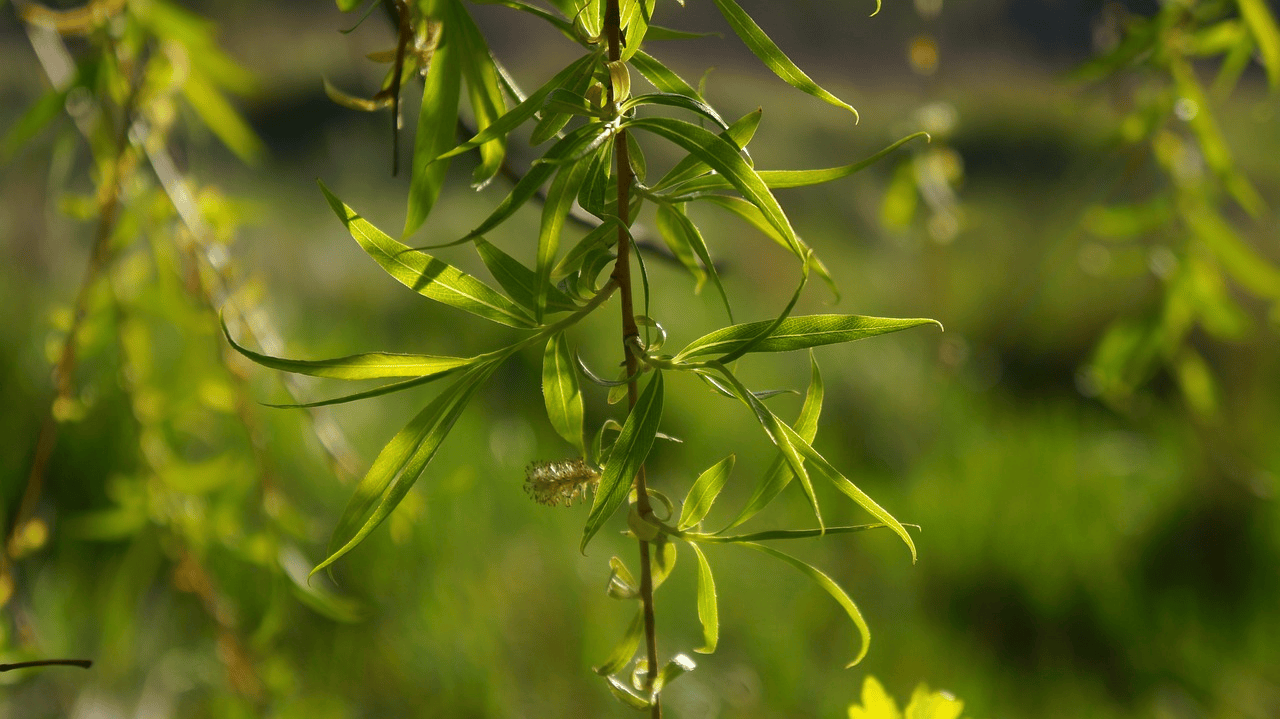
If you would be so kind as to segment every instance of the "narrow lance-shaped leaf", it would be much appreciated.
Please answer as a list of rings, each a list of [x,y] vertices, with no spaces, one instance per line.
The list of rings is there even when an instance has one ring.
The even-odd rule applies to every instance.
[[[663,204],[658,207],[656,221],[660,234],[671,250],[692,273],[700,290],[703,277],[709,277],[721,298],[730,321],[733,322],[733,313],[728,296],[702,234],[681,208],[671,205]],[[702,263],[693,261],[691,255]]]
[[[481,317],[509,326],[521,328],[532,328],[536,323],[514,303],[474,277],[427,254],[411,249],[382,232],[342,202],[321,183],[319,184],[334,211],[360,246],[394,278],[423,296]]]
[[[295,360],[275,357],[255,352],[235,343],[224,321],[221,327],[227,340],[236,351],[259,365],[287,372],[312,376],[348,380],[357,380],[399,377],[423,377],[442,374],[475,362],[473,358],[375,352],[323,360]]]
[[[311,571],[312,575],[327,567],[358,545],[381,523],[402,500],[436,452],[467,404],[483,382],[500,363],[496,359],[470,369],[428,405],[388,442],[358,485],[330,539],[328,556]]]
[[[770,465],[763,479],[739,514],[724,528],[718,534],[738,526],[758,513],[783,491],[795,476],[783,458],[778,456]],[[824,398],[824,384],[816,360],[811,354],[811,380],[795,426],[797,433],[808,442],[812,443],[816,434]]]
[[[713,368],[727,381],[723,386],[736,398],[749,408],[771,441],[778,447],[791,470],[799,480],[820,528],[825,526],[821,514],[821,510],[802,456],[792,438],[798,436],[783,422],[757,398],[723,364],[715,363]]]
[[[562,167],[549,187],[544,204],[539,233],[536,272],[537,277],[535,317],[541,321],[547,300],[547,290],[559,248],[560,238],[565,222],[591,163],[588,158]]]
[[[453,22],[456,32],[454,36],[458,44],[462,73],[466,83],[469,98],[478,131],[482,132],[505,114],[506,109],[498,76],[489,48],[482,34],[463,4],[457,0],[452,0],[448,3],[449,11],[448,18]],[[502,137],[495,138],[480,145],[481,162],[473,172],[473,186],[479,189],[493,179],[499,171],[505,157],[505,144]]]
[[[1240,12],[1257,44],[1260,56],[1272,90],[1280,88],[1280,29],[1264,0],[1239,0]]]
[[[542,374],[542,386],[548,418],[557,433],[581,452],[584,450],[583,431],[583,403],[575,365],[564,332],[557,332],[548,341],[545,349]]]
[[[904,541],[911,553],[913,564],[917,558],[917,551],[914,543],[904,525],[863,491],[851,482],[790,427],[783,423],[779,423],[791,444],[795,447],[811,467],[813,472],[827,479],[840,491],[881,522],[885,524]]]
[[[789,564],[812,579],[838,603],[854,623],[860,638],[860,648],[854,659],[845,666],[851,667],[859,663],[867,653],[871,639],[868,625],[857,607],[841,587],[834,582],[829,576],[812,566],[796,558],[767,546],[754,543],[744,543],[743,546],[747,546],[774,557]]]
[[[634,478],[645,460],[652,446],[662,414],[664,394],[662,372],[657,372],[648,384],[629,414],[609,454],[592,507],[585,526],[580,548],[583,553],[590,540],[627,497]]]
[[[534,197],[543,184],[556,172],[559,163],[576,155],[597,138],[602,130],[601,125],[593,123],[574,130],[559,141],[545,154],[541,161],[535,162],[488,218],[459,241],[466,241],[485,234],[505,221],[530,199]]]
[[[821,87],[797,66],[764,32],[746,12],[733,0],[714,0],[717,7],[738,36],[763,63],[780,78],[797,89],[832,105],[850,111],[857,122],[858,116],[857,110]],[[880,0],[876,0],[878,13]]]
[[[719,206],[737,215],[755,227],[784,249],[792,250],[791,246],[756,206],[741,198],[725,195],[715,195],[697,194],[694,199]],[[816,254],[808,253],[809,268],[820,276],[834,296],[839,297],[838,289],[828,270]],[[801,247],[807,249],[806,244],[800,241]]]
[[[625,667],[633,657],[638,647],[643,634],[644,623],[642,613],[637,611],[623,636],[603,663],[592,670],[599,675],[606,676],[616,673]]]
[[[805,170],[758,171],[759,176],[770,189],[783,189],[815,185],[833,181],[856,173],[868,167],[914,139],[921,138],[929,139],[929,135],[924,132],[917,132],[900,139],[869,157],[858,162],[843,166],[823,169]],[[679,187],[675,200],[687,198],[697,193],[730,189],[732,185],[723,178],[716,176],[703,176],[689,181]]]
[[[768,336],[752,346],[750,352],[783,352],[830,344],[849,342],[929,324],[941,326],[936,320],[915,318],[909,319],[881,318],[853,315],[828,314],[788,317]],[[711,355],[730,354],[755,337],[772,322],[760,321],[722,328],[693,341],[676,356],[676,361]]]
[[[537,304],[537,277],[534,271],[481,237],[477,237],[473,240],[477,251],[486,267],[501,286],[516,303],[532,312]],[[577,309],[577,305],[561,289],[549,284],[545,289],[547,309],[553,311],[571,311]]]
[[[716,589],[712,572],[709,564],[703,552],[696,544],[690,543],[698,562],[697,604],[698,616],[703,628],[703,647],[693,650],[705,654],[714,653],[718,644],[719,625],[718,620],[718,605]]]
[[[679,529],[684,530],[697,525],[706,516],[729,476],[736,460],[735,455],[729,455],[705,471],[695,480],[686,497],[678,524]]]
[[[752,167],[740,155],[738,149],[725,139],[692,123],[672,118],[646,117],[626,121],[625,126],[649,131],[666,139],[698,157],[710,167],[722,175],[752,204],[759,208],[771,225],[779,232],[793,252],[803,259],[804,255],[799,241],[789,221],[776,199]]]
[[[446,23],[441,32],[441,37],[432,57],[426,80],[416,129],[410,188],[404,232],[404,236],[411,235],[419,229],[431,211],[443,187],[449,162],[435,162],[436,157],[453,145],[456,129],[461,78],[461,64],[455,39],[458,33],[453,23]]]
[[[710,168],[695,156],[688,155],[670,169],[651,189],[655,192],[661,192],[668,188],[693,179],[707,173]],[[721,135],[746,154],[746,148],[758,128],[762,115],[762,109],[758,108],[733,122]]]

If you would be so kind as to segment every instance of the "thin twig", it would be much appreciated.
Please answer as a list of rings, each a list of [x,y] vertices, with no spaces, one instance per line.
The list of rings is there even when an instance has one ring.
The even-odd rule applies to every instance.
[[[628,376],[634,377],[638,367],[638,360],[633,350],[632,338],[639,336],[634,314],[630,262],[631,237],[628,230],[630,186],[633,178],[625,129],[615,135],[615,151],[617,186],[617,210],[622,222],[619,226],[617,244],[617,258],[612,276],[619,287],[621,302],[622,339]],[[640,598],[642,602],[647,660],[645,688],[651,699],[651,719],[662,719],[661,698],[653,693],[654,682],[659,672],[652,572],[650,560],[651,549],[649,541],[638,539],[640,560]],[[609,62],[619,62],[621,55],[621,34],[619,0],[607,0],[604,23],[608,41]],[[642,463],[633,479],[639,515],[646,518],[653,514],[647,491],[645,468]],[[638,400],[638,382],[634,378],[628,385],[628,404],[633,410]],[[612,107],[618,100],[610,84],[609,101]]]
[[[8,671],[18,669],[51,666],[71,666],[89,669],[92,665],[92,660],[84,659],[49,659],[47,660],[37,660],[4,664],[0,664],[0,672]]]

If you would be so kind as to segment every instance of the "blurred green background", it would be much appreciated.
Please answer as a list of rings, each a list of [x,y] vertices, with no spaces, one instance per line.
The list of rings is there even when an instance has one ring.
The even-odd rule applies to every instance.
[[[1088,208],[1146,190],[1115,141],[1124,83],[1071,84],[1065,74],[1092,54],[1101,5],[1057,2],[890,3],[872,20],[870,3],[804,1],[743,4],[814,77],[860,108],[862,122],[792,91],[767,74],[733,36],[654,47],[691,81],[711,65],[706,94],[727,118],[765,107],[753,154],[759,168],[819,167],[852,162],[921,127],[935,131],[936,186],[897,181],[923,155],[904,150],[865,172],[827,186],[778,193],[795,226],[825,260],[844,293],[838,304],[815,282],[796,311],[938,318],[947,332],[916,331],[819,351],[829,395],[815,446],[902,521],[920,524],[918,565],[888,533],[835,538],[792,548],[843,584],[870,621],[874,642],[864,663],[844,671],[857,639],[837,605],[789,569],[730,549],[715,553],[722,628],[721,648],[665,693],[670,717],[842,717],[870,672],[901,698],[920,680],[956,693],[976,717],[1280,717],[1280,441],[1280,345],[1260,303],[1241,297],[1257,328],[1234,342],[1190,336],[1218,379],[1219,412],[1196,414],[1171,378],[1157,372],[1122,409],[1101,402],[1083,369],[1110,322],[1157,306],[1162,288],[1142,248],[1109,244],[1080,229]],[[138,455],[150,436],[110,351],[79,369],[83,417],[63,425],[38,513],[49,533],[14,564],[14,589],[0,624],[0,659],[90,656],[95,668],[0,674],[0,717],[487,717],[616,716],[624,713],[588,668],[602,661],[632,613],[603,594],[611,553],[634,565],[634,543],[605,531],[584,558],[576,550],[586,509],[538,507],[521,490],[524,466],[568,451],[543,418],[537,352],[503,368],[469,410],[393,519],[336,567],[339,600],[307,593],[280,572],[318,561],[352,484],[328,466],[304,412],[251,407],[259,436],[201,420],[225,390],[216,318],[195,308],[155,310],[150,340],[175,413],[190,412],[174,442],[195,455],[256,454],[265,473],[227,461],[203,479],[155,487]],[[244,166],[202,129],[182,130],[173,146],[184,173],[223,194],[239,226],[229,251],[246,293],[281,329],[289,356],[320,358],[376,349],[460,355],[493,348],[505,331],[427,302],[387,278],[333,220],[315,178],[384,230],[400,227],[408,177],[391,178],[388,118],[336,107],[321,92],[321,76],[350,91],[373,92],[382,72],[362,57],[392,42],[380,16],[353,34],[331,3],[193,3],[218,25],[220,43],[258,82],[239,105],[267,146],[261,161]],[[0,172],[0,506],[13,518],[51,396],[50,361],[87,256],[93,225],[63,214],[64,194],[92,189],[65,119],[17,152]],[[663,428],[686,443],[659,447],[650,482],[678,497],[698,471],[734,451],[739,465],[710,525],[728,519],[770,460],[753,420],[692,382],[672,382]],[[699,216],[742,321],[765,318],[783,304],[793,278],[775,273],[782,251],[744,224],[707,211]],[[1273,207],[1280,204],[1280,101],[1251,70],[1237,94],[1215,108],[1243,171]],[[570,43],[499,7],[474,7],[496,53],[527,88],[575,56]],[[655,309],[678,346],[723,319],[715,293],[696,295],[679,269],[651,262]],[[340,407],[331,415],[354,446],[360,472],[433,389]],[[41,93],[43,74],[12,11],[0,6],[0,129]],[[461,237],[507,191],[501,183],[475,193],[460,162],[418,244]],[[699,642],[692,557],[684,555],[657,601],[662,652],[687,651]],[[804,389],[808,363],[800,354],[745,363],[754,386]],[[666,25],[726,32],[708,2],[662,8]],[[526,209],[492,241],[527,259],[538,214]],[[1274,209],[1243,231],[1265,257],[1280,258]],[[807,508],[797,492],[751,526],[806,525]],[[245,368],[254,400],[288,401],[273,373]],[[832,496],[829,524],[865,521]],[[781,416],[793,416],[799,398],[778,397]],[[312,399],[338,393],[337,384],[311,388]],[[480,274],[472,254],[447,257]],[[129,505],[140,513],[103,529]],[[617,359],[587,351],[598,368]]]

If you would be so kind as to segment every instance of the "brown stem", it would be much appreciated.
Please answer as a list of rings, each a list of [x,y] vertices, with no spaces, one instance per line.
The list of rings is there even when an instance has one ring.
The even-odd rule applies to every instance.
[[[615,151],[617,186],[617,212],[622,221],[617,235],[617,258],[611,278],[618,284],[621,301],[622,336],[627,375],[634,378],[638,367],[638,360],[632,348],[631,340],[639,335],[634,315],[630,261],[631,239],[628,229],[630,223],[629,212],[630,191],[633,178],[630,164],[626,130],[619,130],[615,137]],[[650,693],[659,669],[657,653],[650,543],[639,539],[640,569],[640,597],[642,602],[648,670],[645,690]],[[607,0],[604,21],[604,27],[608,42],[608,55],[611,62],[617,62],[621,56],[621,34],[619,0]],[[639,515],[646,517],[653,513],[647,493],[645,469],[642,464],[633,480]],[[628,387],[629,407],[634,408],[638,398],[638,382],[633,378]],[[651,719],[661,719],[662,714],[660,698],[654,695],[651,710]],[[609,104],[619,100],[609,86]]]

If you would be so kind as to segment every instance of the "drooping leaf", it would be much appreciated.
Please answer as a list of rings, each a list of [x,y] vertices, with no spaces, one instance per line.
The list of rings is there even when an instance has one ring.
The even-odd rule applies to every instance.
[[[643,633],[644,626],[642,613],[637,611],[623,636],[615,646],[606,659],[600,665],[593,668],[594,672],[602,676],[609,676],[623,669],[631,660],[639,646]]]
[[[334,211],[360,246],[391,276],[419,294],[442,303],[499,323],[518,328],[531,328],[537,323],[510,300],[474,277],[427,254],[413,250],[382,232],[342,202],[321,183],[319,184]]]
[[[729,476],[736,460],[735,455],[729,455],[699,475],[691,487],[685,500],[677,527],[682,530],[695,526],[706,516]]]
[[[719,631],[717,593],[711,568],[703,552],[696,544],[691,542],[690,545],[696,556],[698,563],[697,604],[698,616],[703,628],[703,647],[693,650],[700,653],[707,654],[714,653],[718,644],[718,635]]]
[[[659,61],[641,50],[639,50],[630,58],[631,65],[637,69],[646,80],[661,92],[686,96],[701,102],[705,102],[699,93],[694,88]]]
[[[49,89],[41,98],[31,105],[6,133],[0,143],[0,162],[6,162],[13,157],[17,150],[33,138],[56,117],[61,114],[65,105],[67,90]]]
[[[780,189],[810,186],[833,181],[856,173],[868,167],[914,139],[930,137],[926,132],[916,132],[897,141],[864,160],[844,166],[812,170],[758,171],[759,176],[770,189]],[[672,197],[673,201],[680,201],[698,193],[731,189],[732,185],[723,178],[711,175],[690,180],[678,188],[678,195]]]
[[[662,668],[654,679],[652,693],[655,697],[668,685],[680,676],[696,669],[696,663],[689,657],[683,654],[678,654]]]
[[[482,132],[506,113],[499,75],[487,42],[464,5],[458,0],[450,0],[446,22],[453,22],[456,32],[454,37],[459,49],[463,76],[466,81],[468,94],[478,131]],[[505,155],[505,138],[500,135],[480,145],[481,161],[473,173],[473,186],[479,189],[493,179],[501,168]]]
[[[537,287],[538,279],[534,271],[481,237],[477,237],[473,241],[477,251],[486,267],[513,301],[532,312],[537,304]],[[577,309],[577,305],[558,287],[548,284],[545,288],[546,308],[551,311],[570,311]]]
[[[1265,0],[1239,0],[1240,11],[1257,45],[1260,56],[1272,90],[1280,88],[1280,30]]]
[[[281,409],[311,408],[328,406],[362,400],[385,395],[424,385],[448,375],[453,371],[443,373],[424,376],[387,384],[371,389],[321,400],[307,402],[278,404],[264,403],[266,407]]]
[[[585,526],[580,548],[583,553],[590,540],[627,497],[634,478],[645,460],[652,446],[662,414],[664,394],[662,372],[655,373],[629,414],[609,454],[592,507]]]
[[[535,196],[537,192],[545,182],[555,174],[559,164],[579,154],[583,149],[598,139],[602,127],[593,123],[576,129],[557,142],[544,156],[540,162],[535,162],[518,182],[508,195],[483,222],[459,241],[466,241],[485,234],[508,219],[518,209]]]
[[[456,130],[462,73],[462,59],[458,55],[460,49],[454,42],[459,32],[453,23],[446,23],[442,30],[440,39],[432,57],[425,83],[415,136],[409,196],[403,235],[408,237],[422,226],[438,198],[444,183],[449,163],[445,161],[435,162],[436,158],[453,145]]]
[[[780,78],[797,89],[832,105],[850,111],[857,122],[858,117],[857,110],[818,85],[791,60],[764,32],[746,12],[733,0],[714,0],[717,7],[738,36],[763,63]],[[879,9],[879,0],[877,0],[877,12]]]
[[[583,402],[580,390],[575,363],[569,349],[567,340],[563,332],[556,332],[549,340],[545,348],[542,375],[542,386],[548,417],[556,432],[581,452],[584,450],[583,429]]]
[[[656,222],[660,235],[674,254],[689,270],[697,282],[697,289],[701,288],[703,278],[709,277],[721,298],[730,321],[733,321],[732,307],[706,243],[701,233],[681,208],[662,203],[658,208]]]
[[[742,194],[743,198],[758,208],[769,222],[779,233],[793,252],[803,259],[803,251],[794,231],[780,205],[752,167],[746,163],[735,146],[723,138],[692,123],[672,118],[646,117],[625,121],[624,126],[648,131],[678,145],[701,160],[714,170],[722,175]]]
[[[651,189],[656,193],[706,174],[711,169],[694,155],[687,155],[669,170]],[[746,160],[751,164],[745,149],[757,130],[762,116],[762,110],[758,108],[733,123],[721,135],[742,151]]]
[[[629,98],[619,110],[625,112],[634,108],[649,105],[655,105],[685,110],[696,115],[709,119],[726,132],[730,127],[711,106],[697,99],[681,94],[658,92],[639,95]]]
[[[245,163],[255,163],[265,152],[265,146],[251,127],[229,101],[203,73],[190,72],[182,86],[183,96],[202,121],[224,145]]]
[[[791,529],[769,530],[738,535],[711,535],[692,533],[687,533],[682,536],[689,541],[716,544],[787,540],[813,538],[837,534],[857,533],[877,529],[893,529],[889,524],[881,523],[867,523],[869,524],[839,526],[808,529]],[[919,525],[905,524],[903,526],[919,529]]]
[[[475,362],[472,358],[374,352],[324,360],[295,360],[274,357],[252,351],[236,343],[223,321],[222,328],[226,339],[236,351],[258,364],[274,369],[297,374],[347,380],[358,380],[397,377],[421,377],[443,374]]]
[[[623,46],[621,50],[620,60],[626,63],[639,49],[646,36],[656,0],[621,0],[620,17],[620,24],[623,30]]]
[[[411,488],[434,455],[467,404],[482,384],[501,362],[495,359],[472,367],[428,405],[387,443],[356,488],[331,536],[327,557],[312,570],[312,575],[327,567],[357,546],[386,519]]]
[[[725,195],[698,195],[699,201],[719,206],[741,217],[783,248],[793,252],[792,247],[788,242],[768,220],[758,207],[741,198]],[[809,268],[821,277],[832,293],[838,298],[839,293],[834,281],[826,267],[816,255],[810,252],[808,256]],[[801,241],[801,247],[807,249],[806,245]]]
[[[536,270],[536,294],[535,317],[541,321],[547,301],[547,291],[558,252],[561,233],[573,203],[584,180],[590,165],[590,161],[579,161],[561,167],[548,189],[544,203],[539,233]]]
[[[844,343],[903,330],[927,324],[941,326],[936,320],[916,318],[909,319],[881,318],[853,315],[826,314],[786,318],[777,329],[752,347],[751,352],[783,352],[836,343]],[[759,321],[722,328],[693,341],[676,355],[676,360],[684,360],[711,355],[731,354],[770,325],[772,321]]]
[[[747,546],[774,557],[792,566],[813,580],[839,604],[853,622],[860,636],[860,648],[853,660],[845,666],[851,667],[859,663],[865,656],[869,648],[871,638],[868,625],[857,607],[842,588],[827,575],[814,567],[796,558],[767,546],[755,543],[745,543],[741,546]]]
[[[738,526],[758,513],[783,491],[795,476],[783,457],[778,457],[770,465],[763,479],[738,515],[724,528],[718,534]],[[812,443],[816,435],[818,420],[822,410],[824,395],[824,384],[815,358],[811,356],[811,380],[797,420],[794,426],[797,432],[805,441]]]

